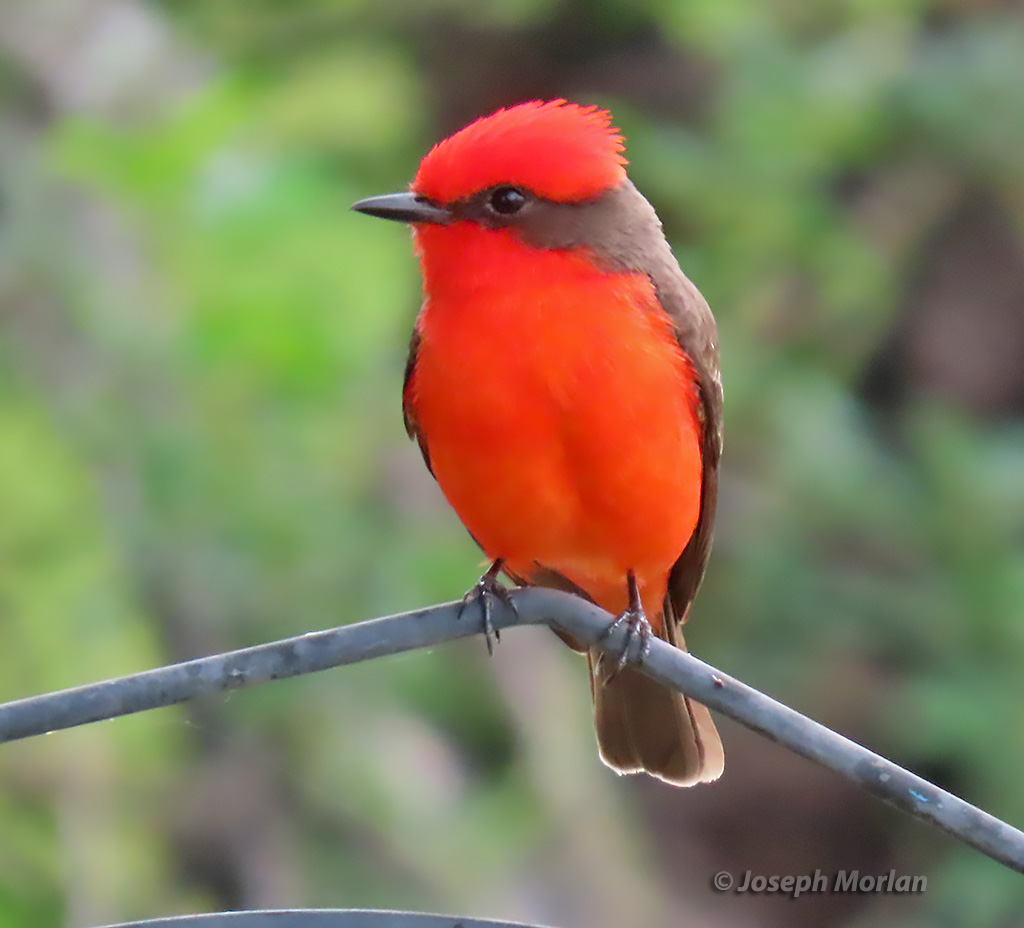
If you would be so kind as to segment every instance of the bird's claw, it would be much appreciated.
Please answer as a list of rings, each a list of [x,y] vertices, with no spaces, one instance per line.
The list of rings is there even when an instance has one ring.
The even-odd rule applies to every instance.
[[[636,653],[636,659],[643,659],[649,652],[653,631],[643,608],[635,578],[629,574],[629,606],[624,612],[614,619],[599,637],[598,642],[603,641],[622,625],[626,625],[625,641],[614,666],[604,682],[611,682],[627,664],[632,654]],[[603,664],[607,654],[602,652],[599,662]]]
[[[511,591],[497,580],[503,565],[503,559],[497,559],[470,590],[464,595],[456,617],[460,620],[468,606],[479,605],[482,615],[482,623],[488,655],[493,655],[494,643],[500,641],[500,631],[494,626],[491,614],[491,599],[495,598],[518,615],[518,611],[511,595]]]
[[[650,641],[653,636],[653,631],[644,612],[628,609],[613,621],[601,635],[597,641],[607,639],[621,624],[626,624],[626,639],[613,668],[606,678],[606,682],[611,682],[622,670],[630,660],[631,655],[636,654],[639,658],[646,657],[650,650]],[[602,663],[608,655],[602,654]]]

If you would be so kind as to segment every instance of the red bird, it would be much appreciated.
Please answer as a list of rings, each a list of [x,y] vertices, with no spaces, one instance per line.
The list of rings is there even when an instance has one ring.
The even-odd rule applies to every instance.
[[[678,267],[653,208],[625,175],[624,141],[607,111],[560,101],[524,103],[480,119],[433,147],[423,160],[409,192],[361,200],[354,210],[411,224],[424,282],[424,301],[414,329],[402,395],[405,423],[447,499],[493,564],[476,589],[493,594],[501,570],[517,584],[554,587],[578,593],[627,621],[635,634],[654,634],[683,649],[682,627],[703,575],[711,544],[722,436],[722,399],[715,322],[705,300]],[[621,773],[645,772],[680,787],[718,778],[725,763],[721,741],[706,708],[627,667],[606,669],[593,649],[589,657],[597,736],[603,761]]]

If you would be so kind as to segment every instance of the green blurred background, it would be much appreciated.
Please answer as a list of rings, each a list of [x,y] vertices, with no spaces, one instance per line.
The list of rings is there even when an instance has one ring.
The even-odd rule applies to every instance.
[[[641,4],[622,0],[192,0],[6,0],[0,21],[0,701],[457,597],[476,578],[480,559],[403,434],[398,393],[419,284],[406,230],[348,212],[355,198],[402,188],[433,141],[501,104],[554,95],[609,106],[628,139],[632,177],[658,208],[682,264],[719,317],[726,394],[726,451],[716,549],[687,640],[700,656],[1015,824],[1024,820],[1024,12],[1010,0],[666,0]],[[0,926],[85,926],[190,911],[273,906],[399,907],[531,920],[565,928],[708,926],[1024,926],[1022,878],[724,719],[728,766],[722,782],[684,792],[610,774],[596,758],[584,664],[543,629],[508,633],[490,662],[479,639],[5,746],[0,752]],[[929,877],[923,896],[736,897],[709,890],[713,872],[795,873],[890,869]]]

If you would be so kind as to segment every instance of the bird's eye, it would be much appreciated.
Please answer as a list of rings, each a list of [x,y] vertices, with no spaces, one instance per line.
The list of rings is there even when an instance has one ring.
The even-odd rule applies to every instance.
[[[488,198],[488,205],[493,212],[502,215],[512,215],[518,212],[526,205],[527,197],[520,189],[512,186],[502,186],[495,189]]]

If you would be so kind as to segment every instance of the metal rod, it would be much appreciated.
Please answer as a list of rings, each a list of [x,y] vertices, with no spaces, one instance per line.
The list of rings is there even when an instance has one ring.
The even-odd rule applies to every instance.
[[[0,743],[181,702],[205,694],[257,684],[437,644],[479,633],[478,613],[471,608],[459,619],[460,603],[456,602],[309,634],[161,668],[129,676],[0,705]],[[1024,833],[690,655],[655,638],[646,654],[634,656],[638,667],[657,681],[692,697],[790,749],[833,770],[892,805],[938,827],[972,847],[1015,870],[1024,874]],[[612,617],[601,609],[577,597],[551,590],[528,588],[512,592],[517,613],[495,600],[490,611],[497,630],[524,624],[547,624],[585,643],[618,655],[625,644],[625,628],[601,638]]]

